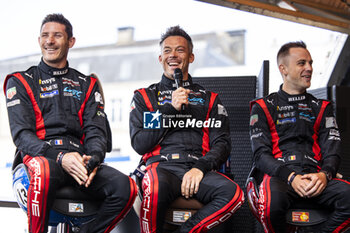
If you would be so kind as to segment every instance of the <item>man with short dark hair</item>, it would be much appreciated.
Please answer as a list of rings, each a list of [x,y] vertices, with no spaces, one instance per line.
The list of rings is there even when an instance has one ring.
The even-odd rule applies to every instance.
[[[102,204],[95,220],[82,228],[81,232],[99,233],[111,231],[114,227],[127,213],[130,209],[136,196],[137,188],[135,182],[119,171],[103,164],[106,151],[111,149],[109,127],[104,110],[104,102],[101,88],[97,79],[92,76],[86,76],[74,69],[69,67],[67,59],[68,51],[75,43],[70,22],[62,14],[50,14],[45,17],[41,26],[40,35],[38,39],[42,54],[42,59],[38,66],[34,66],[23,72],[17,72],[7,76],[4,85],[6,92],[7,107],[11,131],[14,142],[20,153],[18,159],[27,166],[30,178],[27,201],[29,233],[40,233],[47,232],[49,216],[49,212],[55,198],[56,191],[61,187],[67,185],[77,186],[97,200],[102,200]]]
[[[349,182],[336,178],[340,162],[340,136],[334,115],[332,105],[329,101],[318,99],[305,91],[311,86],[312,68],[313,60],[304,42],[290,42],[281,47],[277,56],[278,67],[283,79],[283,83],[278,92],[252,102],[250,125],[250,133],[255,165],[265,175],[260,186],[259,215],[265,232],[286,232],[286,213],[289,207],[299,200],[308,200],[312,203],[322,206],[333,211],[322,228],[320,232],[342,232],[350,226],[350,200],[348,196],[350,189]]]
[[[227,160],[231,150],[231,144],[228,115],[217,94],[206,90],[198,84],[194,84],[188,72],[189,64],[194,61],[193,47],[191,38],[179,25],[168,29],[160,40],[161,53],[159,61],[163,67],[164,72],[160,82],[149,87],[135,91],[131,107],[130,120],[130,132],[132,145],[136,152],[143,156],[143,160],[146,164],[147,170],[142,182],[143,196],[140,217],[142,233],[151,232],[162,232],[163,223],[166,210],[172,201],[181,196],[188,198],[192,197],[204,204],[203,208],[181,225],[177,232],[205,232],[226,220],[242,205],[244,198],[241,188],[234,182],[225,176],[215,171]],[[183,87],[175,83],[182,83],[182,79],[174,80],[174,76],[183,76]]]

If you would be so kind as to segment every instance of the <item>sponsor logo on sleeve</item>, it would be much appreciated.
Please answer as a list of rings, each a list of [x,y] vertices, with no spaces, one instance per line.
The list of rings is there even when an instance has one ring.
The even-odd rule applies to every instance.
[[[326,117],[325,121],[326,120],[325,126],[326,124],[326,128],[338,128],[337,123],[335,117]]]
[[[250,119],[250,126],[253,126],[257,121],[258,123],[258,116],[259,115],[255,114],[251,116]]]
[[[251,135],[250,139],[252,139],[250,140],[258,138],[262,136],[263,136],[263,134],[261,131],[260,133],[256,133]]]
[[[7,99],[11,99],[17,94],[16,87],[11,87],[13,88],[9,88],[6,93],[6,95]]]
[[[20,99],[16,99],[7,103],[7,108],[10,107],[20,104]]]
[[[104,104],[102,96],[99,92],[95,92],[95,102],[97,102],[101,104]]]
[[[338,130],[334,129],[330,129],[329,134],[329,135],[334,136],[340,137],[340,134]]]
[[[131,103],[130,108],[130,112],[136,108],[134,99]]]
[[[223,105],[219,104],[218,104],[218,113],[219,115],[223,115],[227,117],[228,115],[228,114],[225,107]]]
[[[105,117],[105,113],[100,111],[97,111],[97,116]]]
[[[328,140],[341,141],[340,134],[340,132],[336,129],[330,129],[329,134]]]

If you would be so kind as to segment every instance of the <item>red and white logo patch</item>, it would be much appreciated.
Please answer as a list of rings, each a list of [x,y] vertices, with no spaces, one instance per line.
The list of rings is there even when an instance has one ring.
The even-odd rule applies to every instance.
[[[6,93],[6,95],[7,99],[11,99],[17,94],[16,87],[11,87],[13,88],[9,88]]]

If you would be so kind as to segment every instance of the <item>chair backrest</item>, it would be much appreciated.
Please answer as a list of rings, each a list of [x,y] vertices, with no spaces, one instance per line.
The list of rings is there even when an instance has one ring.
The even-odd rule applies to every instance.
[[[350,140],[350,123],[349,119],[350,113],[350,86],[333,86],[329,87],[325,87],[312,90],[308,91],[313,95],[318,98],[328,99],[331,100],[334,105],[335,114],[341,137],[341,162],[339,172],[343,175],[345,179],[350,179],[350,143],[348,143]]]
[[[202,77],[200,78],[194,77],[193,82],[202,85],[206,89],[218,93],[220,98],[224,105],[228,113],[230,121],[230,128],[232,147],[230,158],[231,171],[234,175],[234,180],[240,187],[244,187],[247,178],[252,165],[252,153],[249,134],[249,122],[250,114],[249,105],[250,101],[256,98],[257,88],[257,76],[233,76],[231,77]],[[239,211],[236,212],[230,220],[231,228],[233,232],[256,232],[259,226],[249,210],[248,204],[246,201],[242,206]]]

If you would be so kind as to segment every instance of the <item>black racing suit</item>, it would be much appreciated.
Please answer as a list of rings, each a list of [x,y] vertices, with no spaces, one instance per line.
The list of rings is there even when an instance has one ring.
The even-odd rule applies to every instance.
[[[14,142],[21,155],[23,163],[27,166],[31,177],[27,200],[29,224],[29,232],[34,233],[47,232],[49,212],[55,197],[56,190],[63,185],[78,185],[72,177],[66,173],[56,161],[59,152],[76,152],[97,157],[99,161],[103,162],[107,148],[108,128],[107,120],[104,111],[104,104],[97,78],[86,76],[67,66],[61,69],[52,68],[42,61],[38,66],[34,66],[25,71],[11,74],[6,77],[4,85],[6,92],[7,107],[11,131]],[[89,188],[80,187],[82,190],[92,194],[94,198],[105,200],[95,221],[91,226],[89,232],[110,232],[113,228],[126,214],[132,206],[136,192],[134,181],[130,180],[127,176],[116,170],[105,165],[101,165]]]
[[[329,172],[335,177],[340,163],[340,135],[338,130],[331,103],[325,100],[318,99],[307,93],[299,95],[290,95],[280,89],[277,93],[273,93],[264,98],[256,100],[251,103],[250,133],[255,166],[265,175],[260,187],[259,213],[261,222],[266,232],[285,232],[285,212],[299,197],[287,183],[288,176],[294,171],[298,174],[316,173],[321,170]],[[323,228],[324,232],[346,229],[350,222],[350,200],[347,196],[350,190],[349,182],[334,178],[328,182],[324,191],[318,196],[309,200],[335,210]]]
[[[172,93],[176,88],[176,83],[163,75],[160,82],[144,89],[140,89],[135,92],[131,106],[130,121],[130,132],[132,145],[136,152],[142,155],[147,167],[147,172],[143,180],[143,200],[141,206],[140,220],[142,232],[161,232],[166,209],[171,202],[181,195],[181,184],[183,175],[192,168],[198,168],[205,174],[200,184],[199,191],[194,197],[206,205],[180,227],[181,232],[204,232],[220,223],[224,215],[231,216],[240,206],[244,200],[243,193],[238,185],[223,175],[213,171],[226,161],[230,153],[231,147],[229,131],[229,123],[227,113],[217,94],[206,90],[199,85],[192,83],[191,77],[184,83],[184,87],[191,90],[188,98],[189,102],[184,111],[179,112],[171,105]]]

